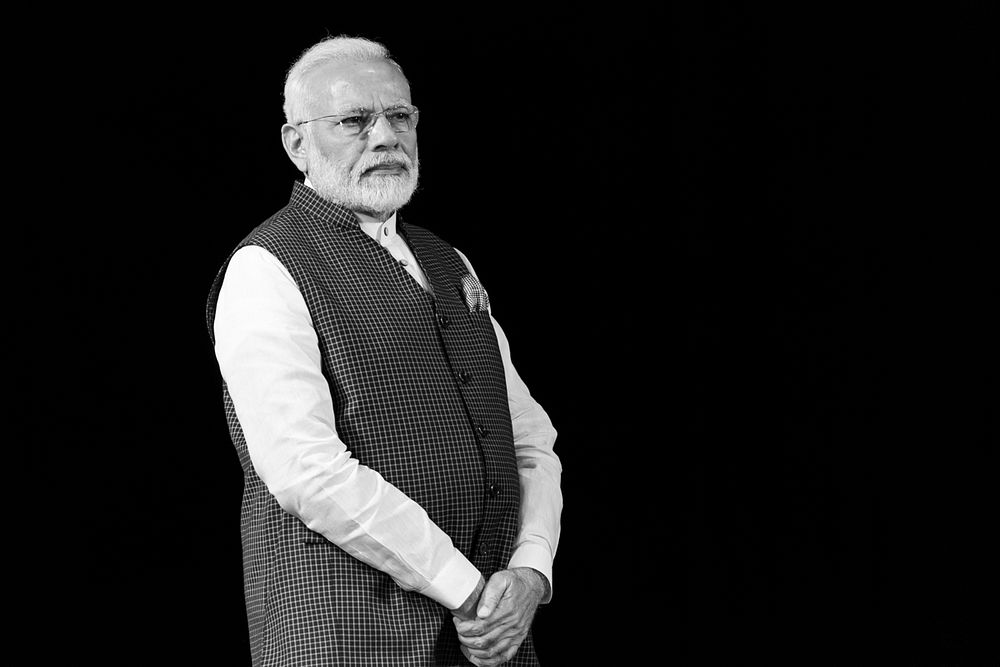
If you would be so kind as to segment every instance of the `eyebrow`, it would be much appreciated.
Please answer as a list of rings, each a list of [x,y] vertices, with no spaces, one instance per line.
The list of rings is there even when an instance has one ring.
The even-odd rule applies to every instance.
[[[358,106],[354,106],[337,112],[333,115],[346,115],[370,113],[374,111],[374,109],[370,107]],[[385,106],[383,110],[389,110],[413,106],[403,101]]]

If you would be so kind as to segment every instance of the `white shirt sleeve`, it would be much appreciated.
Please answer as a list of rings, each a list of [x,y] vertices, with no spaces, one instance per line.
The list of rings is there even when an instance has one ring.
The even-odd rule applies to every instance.
[[[491,319],[497,338],[505,374],[521,490],[519,531],[508,567],[531,567],[544,575],[549,583],[549,595],[543,602],[551,600],[553,562],[560,534],[560,519],[563,502],[561,490],[561,463],[553,448],[557,433],[544,409],[535,401],[513,365],[508,340],[491,312]],[[475,272],[465,255],[456,251],[474,277]]]
[[[321,372],[321,359],[317,336],[306,305],[292,277],[274,256],[258,246],[246,246],[235,253],[229,264],[219,295],[214,326],[216,355],[246,439],[248,451],[255,470],[282,507],[352,556],[390,575],[403,589],[418,591],[452,610],[460,606],[475,588],[481,574],[454,545],[448,535],[429,519],[424,509],[373,470],[360,464],[338,437],[329,385]]]

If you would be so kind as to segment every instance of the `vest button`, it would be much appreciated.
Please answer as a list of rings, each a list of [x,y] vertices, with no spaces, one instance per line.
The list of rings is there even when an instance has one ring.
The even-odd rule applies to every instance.
[[[489,434],[489,430],[481,424],[477,424],[475,427],[476,432],[478,433],[480,437],[485,438]]]
[[[439,324],[441,328],[448,328],[450,323],[450,319],[447,315],[443,314],[439,314],[437,318]]]
[[[495,484],[490,484],[487,489],[488,495],[494,498],[498,497],[500,494],[500,489],[499,485]]]
[[[458,379],[461,384],[468,384],[471,379],[471,373],[464,371],[460,371],[457,375]]]

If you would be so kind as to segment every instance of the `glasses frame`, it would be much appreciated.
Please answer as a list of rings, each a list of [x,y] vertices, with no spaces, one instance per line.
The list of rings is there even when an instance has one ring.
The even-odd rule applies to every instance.
[[[391,121],[388,121],[390,126],[396,134],[401,134],[412,131],[416,128],[419,118],[419,110],[416,106],[410,105],[396,106],[376,112],[371,112],[369,120],[364,127],[355,134],[347,135],[352,137],[365,135],[372,129],[377,122],[378,117],[400,110],[407,110],[411,117],[410,126],[407,130],[395,130],[392,126]],[[342,118],[334,124],[343,128],[343,120],[352,117],[365,115],[363,113],[353,112],[339,114],[330,114],[307,120],[296,122],[294,125],[298,127],[305,124],[320,120],[325,120],[333,118]]]

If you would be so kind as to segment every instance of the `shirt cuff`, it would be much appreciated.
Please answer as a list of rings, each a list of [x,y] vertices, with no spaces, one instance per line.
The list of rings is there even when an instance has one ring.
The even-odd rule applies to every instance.
[[[512,569],[516,567],[529,567],[535,569],[545,577],[549,584],[548,595],[541,600],[542,605],[551,601],[553,591],[552,568],[552,557],[549,551],[545,546],[528,542],[522,544],[516,549],[509,562],[508,569]]]
[[[479,571],[460,551],[456,549],[454,555],[421,593],[437,602],[449,610],[458,609],[475,589],[482,575]]]

